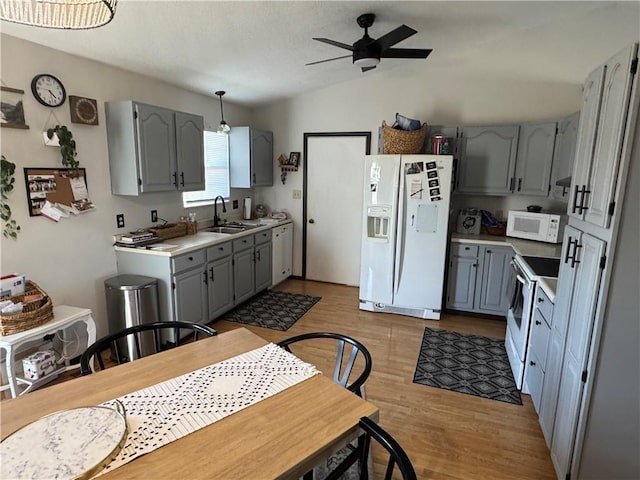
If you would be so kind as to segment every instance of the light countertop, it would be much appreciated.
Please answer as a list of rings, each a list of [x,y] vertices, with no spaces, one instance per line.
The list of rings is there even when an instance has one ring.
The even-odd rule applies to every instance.
[[[555,299],[557,287],[557,278],[545,277],[539,277],[537,281],[539,286],[545,293],[551,301],[555,303]]]
[[[523,256],[561,257],[562,248],[562,244],[553,244],[502,236],[497,236],[485,234],[475,235],[467,235],[454,233],[451,238],[452,242],[460,243],[481,244],[487,244],[503,246],[511,246],[516,254]]]
[[[252,228],[248,228],[244,231],[232,234],[225,234],[200,231],[193,235],[188,235],[164,240],[160,243],[149,245],[145,247],[132,247],[114,246],[115,252],[134,252],[148,255],[152,255],[168,257],[173,257],[221,243],[234,240],[249,235],[274,228],[285,224],[292,223],[292,220],[287,219],[281,221],[262,225]]]

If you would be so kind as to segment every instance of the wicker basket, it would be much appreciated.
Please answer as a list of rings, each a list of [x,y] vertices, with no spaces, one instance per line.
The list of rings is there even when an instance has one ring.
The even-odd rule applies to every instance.
[[[40,326],[53,318],[53,305],[50,298],[38,285],[33,282],[28,280],[25,286],[25,291],[22,295],[0,297],[0,300],[6,300],[10,299],[15,303],[22,302],[25,296],[32,295],[43,295],[43,300],[27,303],[21,313],[11,314],[0,314],[0,335],[5,336],[18,333]]]
[[[167,239],[174,238],[187,235],[187,223],[178,223],[176,224],[167,224],[162,226],[149,228],[148,230],[156,235],[160,239]]]
[[[423,149],[425,139],[427,131],[427,125],[425,122],[420,129],[412,131],[399,130],[389,127],[383,119],[382,125],[383,145],[383,154],[415,154],[420,153]]]

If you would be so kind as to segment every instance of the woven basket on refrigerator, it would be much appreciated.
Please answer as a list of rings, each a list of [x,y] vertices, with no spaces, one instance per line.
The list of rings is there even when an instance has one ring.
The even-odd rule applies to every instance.
[[[7,300],[11,299],[15,304],[23,301],[25,296],[34,295],[43,295],[42,299],[38,301],[27,303],[21,313],[11,314],[0,314],[0,335],[4,336],[16,334],[42,325],[53,318],[53,305],[49,296],[34,282],[27,279],[24,294],[13,296],[8,295],[0,297],[0,300]]]
[[[427,125],[425,122],[420,129],[411,131],[399,130],[393,128],[387,125],[384,119],[382,123],[383,151],[384,154],[416,154],[422,152],[427,130]]]

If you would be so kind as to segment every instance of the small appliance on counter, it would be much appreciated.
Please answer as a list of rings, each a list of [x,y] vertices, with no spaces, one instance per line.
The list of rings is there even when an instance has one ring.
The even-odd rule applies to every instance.
[[[460,234],[464,234],[479,235],[481,227],[481,217],[480,210],[473,208],[462,208],[459,212],[457,220],[456,232]]]
[[[550,243],[561,243],[563,239],[564,229],[567,223],[568,219],[567,215],[562,213],[546,212],[534,212],[523,210],[510,210],[508,214],[506,236]]]
[[[246,220],[250,220],[252,215],[252,210],[251,205],[252,201],[251,197],[246,197],[243,202],[243,219]]]

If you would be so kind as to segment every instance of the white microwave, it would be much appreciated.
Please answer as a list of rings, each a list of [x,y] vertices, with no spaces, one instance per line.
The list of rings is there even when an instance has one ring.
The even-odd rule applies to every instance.
[[[563,239],[564,229],[567,223],[568,219],[567,215],[558,213],[538,213],[516,210],[510,210],[508,214],[506,236],[551,243],[561,243]]]

